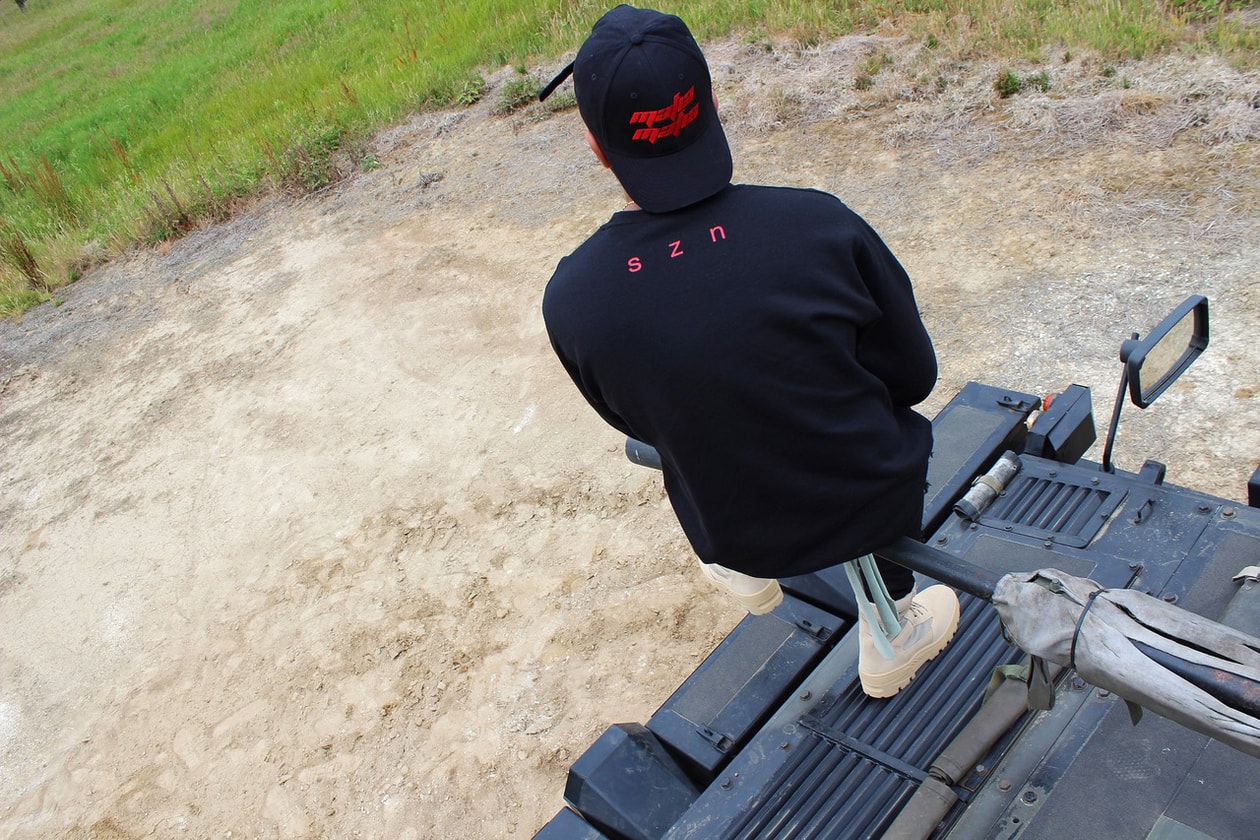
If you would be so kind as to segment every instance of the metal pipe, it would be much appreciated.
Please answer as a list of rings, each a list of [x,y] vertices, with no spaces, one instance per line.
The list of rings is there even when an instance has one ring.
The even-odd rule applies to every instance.
[[[1006,487],[1022,466],[1020,459],[1012,452],[1006,451],[988,472],[976,478],[968,492],[954,506],[955,511],[970,521],[975,522]]]
[[[879,556],[987,601],[991,600],[992,594],[1000,575],[961,560],[909,538],[904,537],[874,552]],[[631,462],[656,469],[661,469],[660,455],[654,447],[632,438],[627,438],[625,446],[626,455]],[[1008,472],[1011,462],[1002,463],[1009,456],[1018,472],[1019,458],[1007,452],[991,471]]]
[[[1233,709],[1254,717],[1260,717],[1260,684],[1255,680],[1225,670],[1187,661],[1165,651],[1155,648],[1135,639],[1129,639],[1135,648],[1150,659]]]
[[[945,552],[907,537],[903,537],[873,552],[878,556],[927,576],[986,601],[991,601],[995,589],[1002,575],[958,558]]]
[[[625,454],[632,463],[659,470],[663,469],[659,453],[655,448],[634,438],[627,438],[625,446]]]

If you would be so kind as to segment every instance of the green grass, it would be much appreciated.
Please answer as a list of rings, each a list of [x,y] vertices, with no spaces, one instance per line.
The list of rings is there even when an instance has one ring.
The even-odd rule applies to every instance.
[[[38,303],[104,255],[174,236],[202,222],[226,217],[241,198],[268,189],[308,191],[327,185],[346,169],[372,167],[360,152],[365,137],[411,111],[449,104],[471,105],[484,94],[483,74],[509,64],[523,69],[522,78],[576,47],[608,4],[582,0],[28,0],[25,13],[6,0],[0,0],[0,279],[0,318]],[[866,0],[699,0],[658,6],[684,15],[700,39],[741,31],[785,43],[808,44],[848,32],[886,29],[959,50],[963,56],[1034,57],[1052,45],[1093,50],[1112,60],[1174,48],[1215,50],[1254,67],[1260,47],[1257,31],[1225,20],[1225,0]]]

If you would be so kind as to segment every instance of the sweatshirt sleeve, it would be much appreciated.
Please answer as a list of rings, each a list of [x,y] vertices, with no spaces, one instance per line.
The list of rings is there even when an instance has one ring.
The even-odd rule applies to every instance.
[[[606,423],[627,436],[634,437],[625,421],[609,407],[592,377],[588,376],[578,357],[567,349],[571,345],[576,347],[579,343],[571,333],[580,327],[579,316],[562,290],[563,284],[555,279],[561,275],[558,270],[544,292],[542,308],[544,323],[552,349],[568,375],[584,398]]]
[[[630,437],[636,437],[623,419],[610,409],[595,387],[585,382],[579,366],[568,357],[564,353],[553,339],[552,344],[554,351],[572,380],[586,401],[599,415],[606,423],[618,431]]]
[[[937,378],[937,362],[930,338],[920,316],[909,276],[879,235],[863,220],[856,258],[858,268],[873,300],[882,314],[861,331],[858,337],[857,354],[859,363],[878,377],[886,386],[895,406],[909,407],[920,403],[930,395]]]

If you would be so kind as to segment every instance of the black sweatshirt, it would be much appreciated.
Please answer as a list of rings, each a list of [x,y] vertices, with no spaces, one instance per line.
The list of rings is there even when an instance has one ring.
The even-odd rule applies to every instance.
[[[936,381],[936,359],[905,271],[872,228],[834,196],[813,190],[736,185],[693,207],[662,215],[633,211],[617,213],[559,265],[544,294],[543,313],[554,350],[584,396],[610,425],[660,451],[667,495],[699,559],[761,577],[799,575],[857,557],[904,534],[919,535],[931,437],[931,423],[909,408],[927,398]]]

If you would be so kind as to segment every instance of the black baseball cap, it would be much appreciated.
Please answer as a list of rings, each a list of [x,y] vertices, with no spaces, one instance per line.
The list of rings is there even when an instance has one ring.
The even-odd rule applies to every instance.
[[[729,146],[712,100],[711,76],[701,49],[680,17],[620,4],[598,20],[572,63],[538,94],[542,101],[571,73],[580,114],[605,153],[613,171],[629,196],[645,211],[663,213],[689,206],[715,194],[731,182],[733,167]]]

